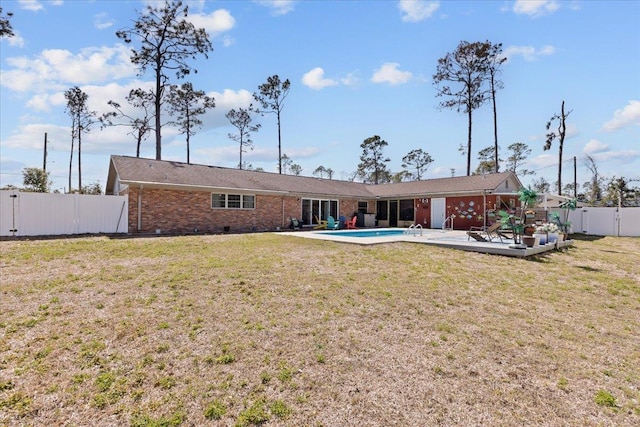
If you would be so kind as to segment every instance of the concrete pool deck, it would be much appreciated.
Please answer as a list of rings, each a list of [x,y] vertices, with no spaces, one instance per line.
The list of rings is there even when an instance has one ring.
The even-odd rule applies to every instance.
[[[378,229],[339,230],[336,235],[331,231],[321,230],[286,232],[280,232],[283,235],[353,244],[366,245],[401,242],[418,243],[475,252],[515,257],[527,257],[574,245],[572,240],[546,245],[540,245],[524,249],[515,249],[508,246],[514,242],[508,239],[502,239],[505,241],[481,242],[474,240],[469,240],[466,231],[456,230],[424,229],[421,234],[419,229],[413,234],[379,235],[381,236],[363,237],[349,236],[350,233],[379,230],[390,230],[389,228]]]

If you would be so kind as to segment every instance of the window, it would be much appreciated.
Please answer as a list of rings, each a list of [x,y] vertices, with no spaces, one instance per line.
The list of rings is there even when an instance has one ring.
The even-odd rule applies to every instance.
[[[378,200],[376,206],[376,211],[377,219],[385,221],[388,220],[388,202],[385,200]]]
[[[226,208],[226,195],[224,194],[212,194],[212,208]]]
[[[361,213],[367,213],[368,211],[368,202],[366,201],[358,201],[358,212]]]
[[[400,212],[399,219],[403,221],[414,221],[414,203],[413,199],[404,199],[399,201],[399,208]]]
[[[255,196],[251,195],[243,195],[242,202],[244,210],[245,209],[254,209],[255,207]]]
[[[253,195],[224,194],[212,194],[211,208],[228,209],[255,209],[255,196]]]
[[[241,196],[239,195],[234,195],[230,194],[228,195],[227,196],[227,208],[233,208],[237,209],[241,208]]]

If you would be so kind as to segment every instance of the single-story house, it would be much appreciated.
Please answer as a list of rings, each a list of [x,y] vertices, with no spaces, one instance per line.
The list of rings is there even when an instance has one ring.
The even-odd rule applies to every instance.
[[[111,156],[105,194],[128,196],[129,233],[213,233],[228,230],[237,232],[275,230],[290,227],[291,218],[296,218],[307,228],[330,216],[350,218],[357,214],[359,226],[407,227],[412,224],[421,224],[423,228],[451,228],[464,230],[485,224],[488,211],[519,206],[517,191],[523,186],[513,172],[434,179],[419,181],[374,185],[357,182],[264,172],[115,155]]]

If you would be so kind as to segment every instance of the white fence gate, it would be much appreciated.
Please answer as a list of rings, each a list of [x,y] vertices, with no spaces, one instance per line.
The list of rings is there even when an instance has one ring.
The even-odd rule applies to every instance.
[[[610,236],[623,236],[640,237],[640,207],[628,207],[624,208],[606,207],[583,207],[569,212],[569,220],[571,223],[571,229],[573,233],[582,233],[591,235]],[[563,218],[564,210],[551,209],[550,211],[555,211]]]
[[[35,193],[12,190],[1,190],[0,195],[0,236],[29,236],[62,235],[103,233],[128,233],[128,196]]]

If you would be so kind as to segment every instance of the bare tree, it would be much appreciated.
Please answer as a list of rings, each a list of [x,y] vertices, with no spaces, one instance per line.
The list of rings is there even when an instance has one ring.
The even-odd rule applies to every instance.
[[[82,134],[90,131],[91,127],[95,122],[96,111],[88,111],[88,95],[81,90],[78,85],[65,91],[64,95],[67,101],[66,113],[72,117],[72,136],[71,151],[69,169],[69,191],[71,191],[71,176],[73,155],[74,141],[78,140],[78,191],[82,191],[81,149]]]
[[[593,205],[598,201],[602,199],[602,179],[599,175],[598,168],[594,158],[591,155],[587,154],[584,159],[584,164],[591,173],[592,177],[589,182],[588,191],[589,189],[588,199],[589,203]]]
[[[243,170],[243,162],[242,155],[246,148],[253,149],[253,142],[251,139],[251,132],[257,132],[261,126],[261,124],[251,125],[252,118],[251,116],[252,106],[250,105],[248,109],[240,108],[238,110],[232,109],[228,111],[226,115],[225,115],[232,125],[238,129],[238,134],[233,134],[229,133],[228,137],[232,140],[239,143],[239,149],[240,155],[239,168]]]
[[[161,130],[162,126],[161,113],[163,105],[165,90],[169,84],[167,72],[174,71],[178,80],[197,70],[188,65],[187,60],[196,58],[197,54],[202,54],[208,59],[208,53],[214,49],[204,28],[196,29],[194,25],[186,20],[188,13],[188,6],[183,6],[181,1],[166,1],[162,7],[147,6],[146,13],[140,13],[132,27],[122,29],[116,32],[116,36],[127,44],[132,43],[134,38],[140,40],[140,48],[132,50],[131,62],[139,68],[139,75],[144,74],[150,67],[155,75],[154,107],[156,150],[156,159],[161,161]]]
[[[191,82],[185,82],[181,86],[173,85],[170,86],[168,98],[169,112],[170,116],[176,116],[176,119],[171,121],[170,124],[177,126],[181,134],[186,135],[187,160],[187,164],[190,164],[190,137],[195,134],[195,128],[199,127],[203,124],[200,116],[204,115],[208,109],[215,107],[215,100],[211,97],[207,96],[204,91],[198,90],[194,90]]]
[[[281,115],[283,107],[283,103],[289,92],[290,88],[290,81],[287,79],[282,83],[278,75],[274,75],[267,78],[267,82],[259,86],[259,92],[253,94],[254,99],[262,105],[262,109],[256,109],[256,111],[262,114],[269,113],[275,113],[277,118],[278,138],[278,170],[281,175],[283,172],[283,160],[281,138]]]
[[[152,115],[151,110],[154,100],[153,94],[139,88],[131,90],[126,98],[127,102],[141,112],[141,116],[134,116],[126,113],[120,104],[112,100],[107,102],[115,111],[104,113],[99,119],[102,128],[109,126],[123,126],[130,127],[131,131],[127,133],[131,135],[136,139],[136,157],[140,158],[140,150],[142,141],[146,140],[152,129],[151,125]]]
[[[544,148],[545,152],[550,149],[554,140],[558,139],[559,148],[558,149],[559,154],[557,186],[557,194],[561,194],[562,190],[562,186],[561,182],[562,178],[562,168],[563,146],[566,134],[566,119],[572,111],[565,112],[565,104],[563,99],[561,107],[561,114],[554,114],[547,123],[546,128],[547,132],[551,127],[553,122],[557,120],[558,124],[557,131],[552,131],[547,133]]]
[[[421,180],[422,176],[427,170],[429,166],[433,161],[433,160],[429,153],[425,152],[421,149],[414,149],[402,158],[402,168],[404,168],[408,174],[408,176],[403,176],[403,178],[407,178],[411,179],[412,177],[419,181]],[[411,166],[416,172],[409,172],[408,170]]]
[[[544,177],[540,177],[539,179],[533,181],[531,186],[533,190],[534,190],[538,193],[548,193],[550,189],[550,184],[546,181]]]
[[[486,43],[479,42],[471,43],[462,40],[454,52],[449,53],[438,61],[436,73],[433,78],[437,91],[436,96],[448,98],[439,104],[440,108],[452,108],[467,114],[468,120],[468,137],[466,150],[467,158],[467,175],[471,175],[472,116],[473,112],[486,102],[487,94],[482,87],[488,73],[487,62],[488,48]],[[448,84],[452,83],[460,87],[454,88]]]

